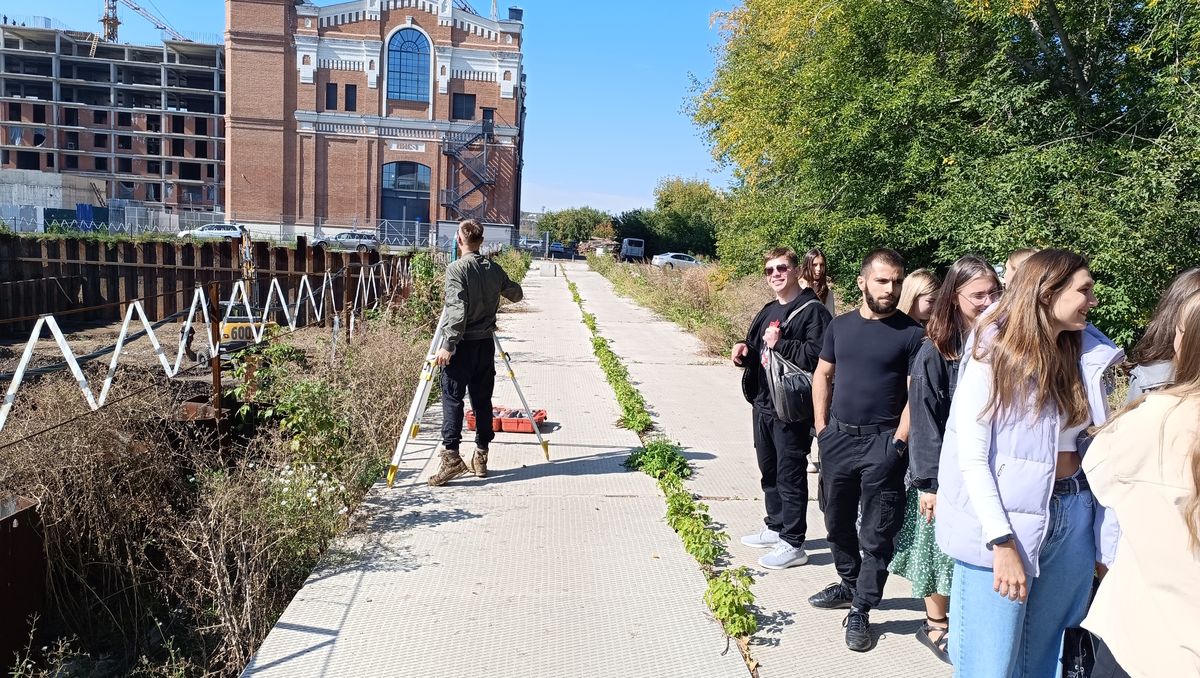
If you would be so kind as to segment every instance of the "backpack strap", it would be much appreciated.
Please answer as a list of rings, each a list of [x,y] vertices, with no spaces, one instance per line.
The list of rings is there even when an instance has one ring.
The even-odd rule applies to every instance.
[[[781,328],[785,326],[795,317],[810,305],[814,304],[823,303],[818,299],[815,298],[810,300],[796,309],[788,315],[781,325]]]

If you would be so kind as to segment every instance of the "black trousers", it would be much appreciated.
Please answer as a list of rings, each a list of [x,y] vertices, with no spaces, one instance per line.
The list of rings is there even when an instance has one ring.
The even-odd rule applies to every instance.
[[[1108,647],[1100,637],[1093,635],[1093,642],[1095,653],[1095,662],[1091,674],[1091,678],[1130,678],[1129,674],[1118,663]]]
[[[448,364],[441,370],[442,404],[442,442],[447,450],[458,451],[461,442],[464,413],[464,399],[468,393],[476,421],[476,432],[475,441],[478,448],[486,450],[494,437],[492,426],[492,400],[495,378],[495,349],[493,338],[460,341]]]
[[[753,419],[755,446],[766,510],[765,524],[770,529],[779,533],[782,540],[795,547],[803,546],[806,536],[807,524],[806,515],[808,499],[807,458],[811,443],[811,422],[784,423],[770,413],[754,408]]]
[[[833,421],[818,436],[821,460],[821,488],[823,496],[825,522],[835,566],[844,584],[855,591],[853,607],[867,612],[879,605],[888,575],[888,566],[895,550],[895,539],[903,523],[906,496],[904,482],[908,459],[896,452],[891,443],[895,429],[876,434],[852,436],[838,429]],[[855,528],[861,511],[861,528]]]

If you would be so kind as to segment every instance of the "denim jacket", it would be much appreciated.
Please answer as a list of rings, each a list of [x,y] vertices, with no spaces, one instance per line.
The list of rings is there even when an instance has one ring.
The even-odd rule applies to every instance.
[[[991,364],[973,359],[974,336],[967,340],[955,398],[948,421],[940,459],[936,531],[938,546],[953,558],[978,567],[993,567],[993,554],[988,542],[1012,533],[1029,575],[1039,575],[1038,557],[1045,538],[1057,459],[1060,416],[1054,405],[1038,417],[1008,415],[981,420],[979,416],[991,390]],[[1093,425],[1101,425],[1108,417],[1106,371],[1123,358],[1123,352],[1097,329],[1089,324],[1083,332],[1080,365]],[[1097,558],[1109,564],[1115,554],[1118,532],[1114,515],[1098,505],[1095,526]]]

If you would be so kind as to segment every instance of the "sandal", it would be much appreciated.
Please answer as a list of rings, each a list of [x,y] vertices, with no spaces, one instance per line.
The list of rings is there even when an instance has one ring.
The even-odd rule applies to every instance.
[[[948,618],[935,619],[927,617],[927,620],[916,633],[917,638],[923,645],[927,647],[941,660],[948,664],[952,664],[948,652],[948,639],[949,633]],[[936,640],[930,635],[934,632],[941,632],[940,637]],[[934,626],[930,624],[947,624],[947,626]]]

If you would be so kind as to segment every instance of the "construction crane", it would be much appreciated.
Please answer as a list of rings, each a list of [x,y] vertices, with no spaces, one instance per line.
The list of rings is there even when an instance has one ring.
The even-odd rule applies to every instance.
[[[100,22],[103,27],[103,40],[107,42],[116,42],[118,38],[118,27],[121,22],[118,17],[117,12],[118,4],[123,4],[143,17],[160,30],[168,34],[173,40],[191,42],[190,40],[167,25],[165,21],[161,19],[131,0],[104,0],[104,14]]]

